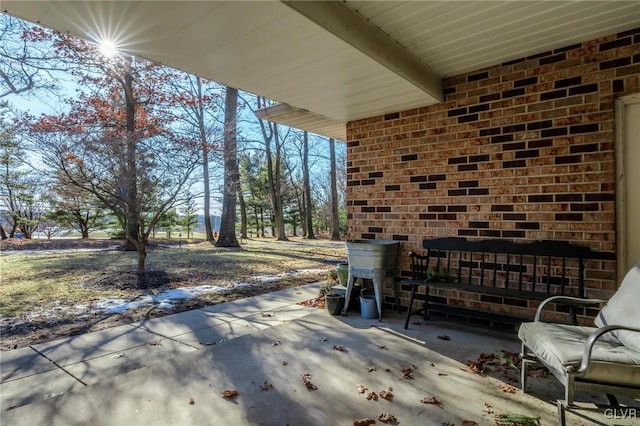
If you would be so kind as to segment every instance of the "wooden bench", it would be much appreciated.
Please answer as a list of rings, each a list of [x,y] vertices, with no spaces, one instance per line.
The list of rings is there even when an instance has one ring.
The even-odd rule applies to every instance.
[[[411,316],[422,313],[424,319],[428,321],[430,312],[438,312],[505,323],[518,323],[532,319],[526,317],[482,310],[482,304],[492,303],[530,308],[528,301],[541,301],[551,296],[560,295],[584,298],[584,260],[593,254],[590,248],[571,244],[565,241],[542,241],[527,243],[517,243],[500,239],[472,241],[462,238],[448,237],[423,240],[423,247],[427,252],[422,255],[411,251],[411,278],[400,281],[402,288],[411,290],[405,325],[406,330]],[[480,301],[473,306],[461,306],[446,303],[448,298],[431,294],[430,289],[445,289],[465,292],[480,293]],[[424,303],[420,309],[412,310],[417,288],[425,286]],[[574,308],[570,308],[573,322],[576,318]]]

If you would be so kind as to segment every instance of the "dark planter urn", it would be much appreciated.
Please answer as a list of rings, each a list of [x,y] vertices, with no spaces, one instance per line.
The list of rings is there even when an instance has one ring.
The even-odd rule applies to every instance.
[[[326,294],[325,299],[327,309],[330,315],[336,315],[340,314],[344,306],[345,300],[344,295],[334,294]]]

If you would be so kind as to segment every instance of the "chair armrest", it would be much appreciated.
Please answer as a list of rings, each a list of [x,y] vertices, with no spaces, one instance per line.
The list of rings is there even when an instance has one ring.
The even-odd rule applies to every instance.
[[[537,309],[534,319],[534,321],[539,321],[542,314],[543,310],[547,304],[552,303],[558,303],[560,302],[565,305],[582,306],[586,306],[590,305],[606,303],[608,300],[600,299],[587,299],[574,297],[564,296],[553,296],[548,298],[541,302]]]
[[[590,335],[585,343],[585,346],[581,364],[579,369],[577,373],[584,373],[589,367],[591,359],[591,355],[593,347],[599,338],[606,334],[610,332],[617,331],[625,331],[636,332],[640,333],[640,328],[627,327],[627,326],[612,325],[610,326],[605,326],[600,328],[595,331]]]

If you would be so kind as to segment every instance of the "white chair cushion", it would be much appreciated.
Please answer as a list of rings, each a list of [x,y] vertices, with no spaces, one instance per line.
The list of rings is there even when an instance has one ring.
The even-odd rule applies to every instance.
[[[600,327],[608,325],[619,325],[637,328],[640,328],[640,263],[631,269],[627,274],[615,294],[611,297],[595,319],[596,326]],[[618,331],[613,333],[624,345],[634,349],[640,352],[640,333],[629,332],[625,331]]]
[[[597,329],[593,327],[585,327],[562,324],[539,322],[527,322],[521,324],[518,335],[527,348],[536,355],[539,360],[548,367],[563,376],[568,369],[575,371],[579,369],[583,354],[585,342],[590,334]],[[637,386],[640,381],[640,353],[623,345],[615,338],[609,334],[601,337],[596,343],[593,349],[591,366],[583,379],[604,383]]]

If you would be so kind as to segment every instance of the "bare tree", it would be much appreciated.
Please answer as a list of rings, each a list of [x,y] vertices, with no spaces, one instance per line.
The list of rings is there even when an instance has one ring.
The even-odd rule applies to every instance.
[[[6,14],[0,13],[0,98],[36,90],[55,91],[57,87],[57,80],[52,73],[60,69],[58,54],[51,48],[52,32],[26,22]]]
[[[332,231],[331,236],[331,240],[334,241],[340,240],[339,226],[338,207],[337,175],[336,164],[335,142],[333,138],[329,138],[330,156],[330,168],[331,190],[331,227]]]
[[[223,147],[224,165],[224,180],[222,213],[220,231],[219,237],[216,246],[221,247],[238,247],[239,245],[236,235],[235,227],[236,221],[236,197],[239,187],[239,177],[237,147],[237,130],[236,125],[238,97],[238,90],[227,86],[226,92],[225,105],[224,148]]]
[[[303,137],[303,153],[302,164],[304,188],[304,198],[305,204],[304,213],[307,231],[306,239],[316,239],[313,229],[313,204],[311,196],[311,189],[309,167],[309,143],[308,132],[304,130]]]
[[[282,195],[282,144],[282,139],[279,133],[279,127],[277,123],[268,122],[265,124],[264,120],[259,119],[259,121],[265,146],[269,188],[273,210],[273,216],[275,224],[277,240],[282,241],[288,241],[285,231],[284,215]],[[258,106],[262,105],[263,98],[257,97]]]

